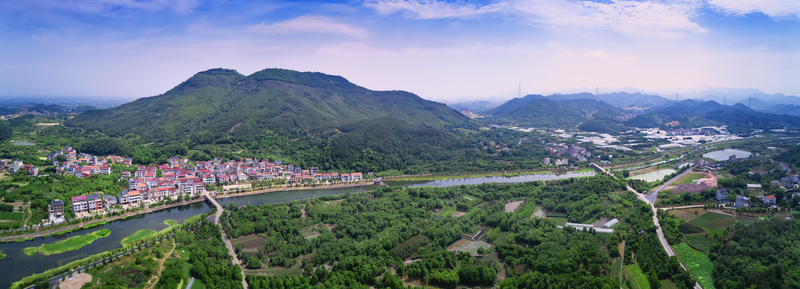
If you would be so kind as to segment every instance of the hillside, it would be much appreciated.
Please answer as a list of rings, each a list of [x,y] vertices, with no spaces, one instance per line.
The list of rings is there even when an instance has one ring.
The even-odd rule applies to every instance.
[[[616,92],[616,93],[603,94],[597,95],[589,93],[567,94],[560,94],[547,96],[548,99],[555,100],[587,99],[599,100],[618,107],[629,107],[633,106],[647,108],[657,107],[672,102],[672,101],[657,95],[650,95],[639,93]]]
[[[627,125],[637,127],[657,127],[669,122],[676,121],[683,127],[695,127],[711,125],[727,125],[735,129],[760,129],[781,128],[785,125],[800,125],[800,118],[793,116],[785,115],[769,114],[755,111],[740,103],[730,106],[726,106],[713,101],[700,101],[688,99],[675,103],[670,103],[650,110],[624,123]]]
[[[492,116],[487,118],[488,122],[507,123],[528,126],[553,127],[574,126],[591,119],[612,119],[622,113],[622,109],[613,106],[602,101],[589,99],[575,99],[556,101],[551,100],[540,95],[529,95],[522,98],[513,99],[487,113]]]
[[[222,137],[229,137],[235,140],[247,140],[266,130],[293,137],[334,130],[349,123],[378,118],[394,118],[411,126],[435,129],[445,129],[471,126],[469,119],[443,104],[425,100],[413,94],[402,91],[372,91],[351,83],[342,77],[310,72],[301,72],[279,69],[266,69],[247,76],[230,69],[212,69],[197,74],[162,95],[144,98],[111,109],[87,111],[68,121],[66,125],[89,130],[96,130],[110,136],[122,136],[132,132],[152,141],[168,141],[189,139],[196,143],[210,143]]]

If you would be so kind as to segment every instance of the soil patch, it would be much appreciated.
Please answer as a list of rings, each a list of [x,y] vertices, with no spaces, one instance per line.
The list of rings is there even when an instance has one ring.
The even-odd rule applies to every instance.
[[[605,217],[601,217],[600,219],[592,223],[593,226],[597,228],[601,228],[602,226],[603,225],[609,221],[610,221],[610,219]]]
[[[452,216],[458,218],[456,217],[460,217],[466,214],[466,212],[463,212],[457,211],[453,213]]]
[[[508,213],[509,212],[513,212],[524,202],[522,201],[514,201],[505,204],[505,209],[504,211]]]
[[[63,280],[59,285],[59,289],[79,289],[86,283],[90,282],[92,278],[92,276],[88,274],[84,273],[80,273],[80,274],[73,276],[70,281],[70,279]]]
[[[704,175],[704,178],[698,179],[696,184],[687,184],[671,186],[665,188],[665,190],[670,190],[671,194],[679,194],[683,192],[698,193],[704,190],[708,190],[718,186],[718,180],[716,176],[709,173],[699,172]]]
[[[243,251],[256,251],[260,247],[266,245],[266,241],[258,235],[251,235],[232,240],[233,245],[238,245],[240,244],[244,246]]]

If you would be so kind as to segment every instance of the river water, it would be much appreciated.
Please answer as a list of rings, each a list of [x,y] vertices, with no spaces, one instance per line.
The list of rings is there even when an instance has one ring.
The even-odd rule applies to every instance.
[[[195,203],[128,218],[107,223],[103,225],[87,229],[77,230],[70,233],[42,238],[16,243],[6,243],[0,244],[0,251],[8,256],[0,261],[0,288],[9,288],[11,284],[27,276],[61,266],[70,262],[96,254],[121,248],[121,240],[139,230],[149,229],[158,231],[167,227],[164,221],[168,219],[173,219],[181,223],[189,217],[205,213],[211,210],[210,205],[204,203]],[[233,202],[238,205],[250,204],[255,205],[279,203],[302,199],[324,196],[369,191],[379,187],[374,185],[358,187],[346,187],[280,191],[259,194],[218,199],[219,204],[226,205]],[[514,183],[541,180],[549,180],[579,177],[594,176],[595,172],[571,173],[488,177],[455,179],[430,181],[388,181],[386,185],[415,187],[430,186],[438,187],[473,184],[490,183]],[[28,257],[22,250],[26,247],[37,247],[43,244],[52,243],[74,236],[90,233],[102,229],[111,229],[111,236],[99,239],[90,244],[78,250],[47,256],[36,254]]]

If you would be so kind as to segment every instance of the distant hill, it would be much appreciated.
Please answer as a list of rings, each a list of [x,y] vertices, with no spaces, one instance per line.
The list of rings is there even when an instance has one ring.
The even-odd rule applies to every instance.
[[[689,99],[674,103],[666,104],[648,111],[624,123],[627,125],[637,127],[657,127],[673,121],[679,123],[679,127],[695,127],[711,125],[726,125],[739,129],[760,129],[781,128],[785,125],[800,125],[800,118],[794,116],[771,114],[755,111],[740,103],[728,106],[723,105],[714,101],[700,101]]]
[[[551,100],[550,97],[544,97],[540,95],[529,95],[522,98],[513,99],[498,107],[488,112],[489,116],[486,120],[491,122],[517,124],[526,126],[549,127],[575,126],[585,121],[592,119],[612,119],[622,113],[622,109],[613,106],[600,100],[592,99],[585,99]]]
[[[471,101],[467,102],[462,102],[450,104],[447,105],[457,111],[462,110],[468,110],[475,113],[479,113],[490,110],[496,107],[501,104],[497,103],[488,101]]]
[[[266,69],[247,76],[230,69],[212,69],[198,73],[162,95],[144,98],[113,108],[101,110],[89,110],[68,121],[66,125],[99,132],[112,136],[122,136],[129,133],[135,133],[154,141],[190,140],[197,143],[210,143],[219,138],[226,137],[236,140],[250,139],[268,129],[280,134],[295,137],[334,130],[351,123],[359,123],[366,120],[392,118],[412,127],[446,130],[451,128],[475,126],[469,119],[443,104],[426,100],[405,91],[372,91],[349,82],[343,77],[313,72],[302,72],[280,69]]]
[[[559,94],[547,96],[548,99],[555,100],[586,99],[592,99],[599,100],[618,107],[631,107],[633,106],[645,108],[650,108],[660,106],[673,101],[656,95],[648,95],[637,92],[633,93],[621,92],[616,92],[614,93],[596,95],[589,93],[567,94]]]

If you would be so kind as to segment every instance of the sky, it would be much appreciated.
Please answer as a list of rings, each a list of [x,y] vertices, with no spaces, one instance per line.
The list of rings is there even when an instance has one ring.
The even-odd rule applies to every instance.
[[[133,99],[161,94],[200,71],[218,67],[234,69],[246,75],[271,67],[340,75],[354,83],[373,90],[406,90],[430,100],[453,102],[516,95],[521,84],[523,93],[549,93],[583,87],[610,90],[629,86],[648,91],[667,93],[707,85],[714,87],[753,88],[769,93],[800,94],[800,0],[643,0],[639,1],[513,0],[466,1],[414,0],[277,1],[213,0],[26,0],[22,1],[0,1],[0,96],[76,96]]]

